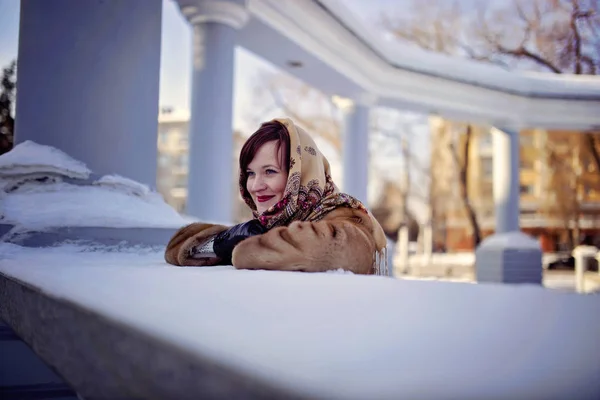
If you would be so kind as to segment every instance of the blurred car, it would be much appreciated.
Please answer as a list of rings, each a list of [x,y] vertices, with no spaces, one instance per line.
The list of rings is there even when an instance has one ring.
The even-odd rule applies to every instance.
[[[574,270],[575,266],[575,259],[571,254],[567,254],[560,255],[554,260],[548,264],[547,269],[550,270]],[[585,258],[585,261],[587,266],[586,271],[598,271],[598,261],[594,258]]]
[[[575,265],[575,258],[568,254],[559,255],[555,260],[547,264],[547,269],[550,270],[573,269],[574,269]]]

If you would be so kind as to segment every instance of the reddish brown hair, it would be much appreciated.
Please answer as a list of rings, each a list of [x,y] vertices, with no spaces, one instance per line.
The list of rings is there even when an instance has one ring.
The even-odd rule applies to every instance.
[[[280,164],[285,171],[289,171],[290,147],[290,137],[286,127],[281,123],[277,121],[270,121],[262,124],[258,130],[252,134],[242,147],[239,160],[240,176],[240,183],[244,197],[251,197],[246,189],[247,175],[247,168],[254,158],[259,149],[266,143],[272,141],[277,141],[277,151],[283,150],[281,157]]]

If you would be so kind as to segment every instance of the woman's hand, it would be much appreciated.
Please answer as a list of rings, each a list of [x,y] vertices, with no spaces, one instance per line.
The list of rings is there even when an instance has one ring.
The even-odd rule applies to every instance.
[[[231,265],[233,249],[242,241],[250,237],[265,233],[268,230],[256,219],[254,219],[234,226],[220,233],[214,238],[213,249],[216,255],[224,265]]]

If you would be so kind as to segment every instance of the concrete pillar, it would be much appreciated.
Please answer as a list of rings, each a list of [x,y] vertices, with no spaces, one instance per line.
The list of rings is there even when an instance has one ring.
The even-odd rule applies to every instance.
[[[342,191],[355,197],[361,201],[366,205],[368,201],[369,150],[370,110],[376,103],[376,98],[368,94],[365,94],[356,98],[352,107],[347,107],[344,130],[345,130],[343,145],[343,182]]]
[[[386,249],[387,247],[387,254],[388,276],[393,277],[395,276],[395,265],[394,263],[396,247],[396,242],[393,241],[388,239]]]
[[[585,273],[587,269],[587,263],[598,254],[598,250],[595,246],[581,245],[576,247],[572,252],[572,256],[574,257],[575,261],[575,288],[576,292],[581,293],[586,293],[585,282]]]
[[[433,250],[433,220],[432,210],[429,206],[427,210],[427,215],[426,222],[420,226],[420,235],[422,232],[422,239],[423,243],[422,252],[422,265],[427,266],[431,265]]]
[[[192,25],[193,31],[193,51],[190,134],[189,141],[189,161],[187,213],[203,220],[225,223],[233,223],[233,214],[232,199],[235,194],[231,182],[233,174],[231,159],[233,155],[233,122],[234,54],[237,30],[244,26],[249,17],[243,1],[207,0],[179,0],[181,11]]]
[[[422,263],[425,267],[431,265],[433,250],[433,234],[431,221],[422,226],[423,234],[423,259]]]
[[[407,222],[400,229],[398,233],[398,239],[397,243],[400,261],[401,274],[407,274],[410,272],[409,251],[409,230]]]
[[[86,163],[96,174],[116,173],[152,186],[156,185],[157,127],[161,38],[162,0],[92,1],[70,0],[21,0],[17,83],[15,143],[31,140],[41,144],[53,146]]]
[[[519,217],[520,213],[519,204],[520,193],[519,158],[519,131],[515,129],[499,129],[493,128],[493,188],[496,207],[496,228],[495,233],[484,240],[476,250],[475,255],[475,262],[476,276],[478,282],[524,283],[536,284],[542,284],[542,252],[539,241],[521,232],[519,228]]]
[[[496,227],[495,234],[519,231],[519,220],[520,210],[519,206],[520,194],[520,178],[519,174],[520,170],[519,133],[518,129],[507,129],[501,130],[494,127],[492,131],[493,141],[493,192],[495,204],[495,215]]]

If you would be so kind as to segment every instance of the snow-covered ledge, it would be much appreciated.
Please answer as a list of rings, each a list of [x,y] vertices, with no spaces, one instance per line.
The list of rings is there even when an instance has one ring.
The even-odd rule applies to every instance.
[[[494,285],[439,282],[400,281],[384,277],[333,273],[315,274],[235,270],[231,267],[193,268],[170,267],[163,262],[161,248],[80,248],[74,245],[35,250],[5,243],[0,246],[0,316],[84,398],[176,398],[449,399],[523,398],[538,399],[600,399],[600,346],[600,296],[562,293],[528,285]]]
[[[126,242],[132,244],[165,245],[176,229],[191,221],[179,214],[163,200],[160,194],[145,185],[127,178],[115,175],[98,176],[88,169],[86,165],[55,148],[27,140],[0,157],[0,242],[9,242],[33,247],[48,246],[66,241],[74,240],[111,245]]]

